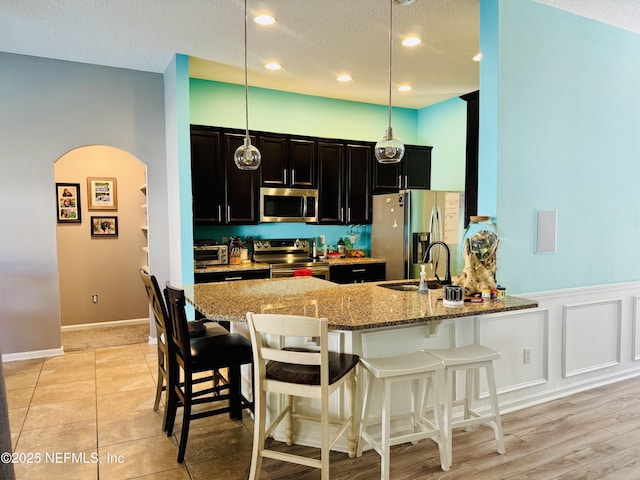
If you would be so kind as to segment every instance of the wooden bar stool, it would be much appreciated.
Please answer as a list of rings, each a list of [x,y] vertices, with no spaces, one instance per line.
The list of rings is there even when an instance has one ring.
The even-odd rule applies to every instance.
[[[348,455],[353,458],[356,453],[356,426],[354,418],[355,406],[356,368],[360,357],[351,354],[330,352],[328,344],[328,319],[293,315],[259,314],[248,312],[247,317],[253,350],[254,360],[255,411],[253,448],[249,479],[254,480],[260,479],[262,459],[267,458],[298,464],[320,469],[320,479],[329,480],[329,463],[330,449],[342,435],[346,432]],[[284,420],[286,441],[289,446],[295,441],[296,420],[318,421],[320,429],[320,459],[271,449],[265,441]],[[329,410],[329,396],[346,386],[349,408],[342,418]],[[319,411],[317,416],[307,415],[297,411],[292,397],[300,397],[319,400]],[[266,393],[285,394],[284,408],[279,412],[274,410],[276,405],[268,405],[272,416],[268,425],[266,421],[267,410]],[[299,340],[308,337],[318,337],[319,349],[309,349],[287,346],[287,340]]]
[[[390,448],[395,445],[431,438],[438,444],[442,471],[448,471],[450,466],[450,454],[447,448],[448,443],[444,437],[442,410],[439,391],[442,383],[443,364],[440,359],[422,352],[412,353],[380,358],[361,358],[360,363],[366,373],[367,382],[362,413],[358,451],[359,456],[362,452],[362,440],[366,441],[381,456],[381,479],[385,480],[389,479],[390,467]],[[392,416],[391,412],[391,393],[398,382],[410,382],[411,390],[411,412]],[[369,417],[373,386],[377,382],[381,382],[383,390],[383,400],[380,422],[372,423]],[[391,433],[391,422],[393,416],[393,421],[409,418],[411,423],[403,431]],[[432,422],[424,416],[426,399],[431,392],[434,417]],[[379,434],[369,433],[369,428],[377,424],[382,426]]]
[[[445,434],[448,444],[447,450],[452,453],[452,429],[482,424],[488,425],[494,430],[498,454],[505,454],[505,449],[493,365],[493,361],[500,358],[499,352],[479,344],[472,344],[464,346],[445,349],[425,349],[424,352],[442,360],[444,364],[445,382],[444,417]],[[491,409],[490,413],[480,413],[472,408],[474,389],[479,378],[479,372],[481,368],[485,369],[487,380]],[[458,370],[466,371],[464,399],[453,400],[454,379],[453,373]],[[453,409],[457,406],[463,406],[462,418],[453,418]]]

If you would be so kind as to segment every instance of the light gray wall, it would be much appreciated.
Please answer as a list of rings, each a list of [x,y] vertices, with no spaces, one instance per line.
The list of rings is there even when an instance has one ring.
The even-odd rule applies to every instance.
[[[167,237],[167,187],[165,149],[163,75],[4,53],[0,54],[0,210],[0,344],[3,354],[60,348],[60,311],[55,228],[54,161],[68,151],[83,145],[107,145],[127,151],[147,165],[151,268],[161,280],[169,277]]]

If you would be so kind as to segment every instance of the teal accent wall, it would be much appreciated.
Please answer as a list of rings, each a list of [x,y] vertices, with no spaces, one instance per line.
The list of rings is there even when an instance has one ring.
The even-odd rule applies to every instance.
[[[640,236],[640,212],[637,207],[638,179],[640,175],[640,140],[637,117],[640,101],[637,91],[640,80],[640,36],[528,0],[500,0],[493,3],[497,11],[487,12],[485,1],[481,2],[481,31],[497,17],[497,50],[500,60],[496,78],[481,67],[481,128],[491,121],[492,107],[482,101],[485,90],[497,91],[497,221],[502,237],[498,258],[498,280],[513,294],[638,280],[640,276],[640,257],[634,254],[635,243]],[[535,255],[535,214],[538,209],[557,209],[557,254]],[[482,50],[486,60],[496,54]]]
[[[191,173],[190,126],[189,120],[190,114],[189,98],[190,94],[188,57],[184,55],[176,55],[176,91],[176,115],[178,142],[179,170],[179,186],[181,210],[180,215],[180,228],[183,247],[181,251],[182,265],[182,278],[184,283],[193,283],[193,252],[191,248],[184,247],[193,245],[193,235]]]
[[[249,87],[249,130],[256,130],[322,137],[369,141],[377,141],[385,134],[388,121],[388,107],[384,106],[305,95],[254,87]],[[239,85],[191,78],[190,84],[191,123],[196,124],[245,129],[244,85]],[[413,144],[418,143],[417,132],[417,110],[402,108],[394,108],[392,112],[394,134],[399,137],[406,143]]]
[[[431,188],[435,190],[465,191],[466,134],[466,117],[467,107],[466,102],[458,97],[450,99],[422,109],[418,112],[418,135],[419,143],[434,146],[432,153],[432,165]]]
[[[487,215],[495,218],[497,205],[497,189],[498,175],[497,160],[499,83],[498,79],[499,39],[498,11],[499,0],[481,0],[480,5],[480,48],[482,55],[482,59],[480,63],[480,90],[479,101],[480,107],[478,161],[478,214]]]

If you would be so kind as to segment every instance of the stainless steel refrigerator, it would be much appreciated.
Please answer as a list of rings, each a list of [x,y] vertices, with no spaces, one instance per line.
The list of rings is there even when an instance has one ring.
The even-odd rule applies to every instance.
[[[395,193],[373,195],[373,219],[371,229],[371,257],[386,259],[386,280],[418,278],[424,253],[430,243],[441,240],[450,248],[451,276],[458,274],[463,266],[460,244],[464,231],[464,194],[460,192],[425,190],[406,190]],[[439,245],[432,247],[427,259],[427,278],[439,278],[444,280],[446,269],[445,249]]]

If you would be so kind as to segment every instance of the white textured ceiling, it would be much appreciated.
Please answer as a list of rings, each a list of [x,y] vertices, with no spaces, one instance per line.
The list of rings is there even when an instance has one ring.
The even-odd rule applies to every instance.
[[[191,56],[191,76],[243,84],[243,0],[0,0],[0,51],[154,72],[164,72],[175,52]],[[248,34],[249,54],[249,81],[251,85],[313,95],[382,104],[388,102],[388,0],[248,0],[249,15],[268,11],[279,20],[274,27],[259,27],[250,21]],[[470,59],[479,49],[479,0],[417,0],[409,6],[394,6],[393,105],[418,108],[478,89],[478,64]],[[543,3],[640,33],[640,0],[537,0]],[[421,36],[424,43],[411,49],[399,45],[400,38],[409,34]],[[272,60],[282,63],[283,69],[276,72],[265,71],[262,64]],[[346,84],[336,82],[335,76],[344,72],[350,73],[354,80]],[[403,82],[413,85],[413,92],[401,93],[394,89]]]

